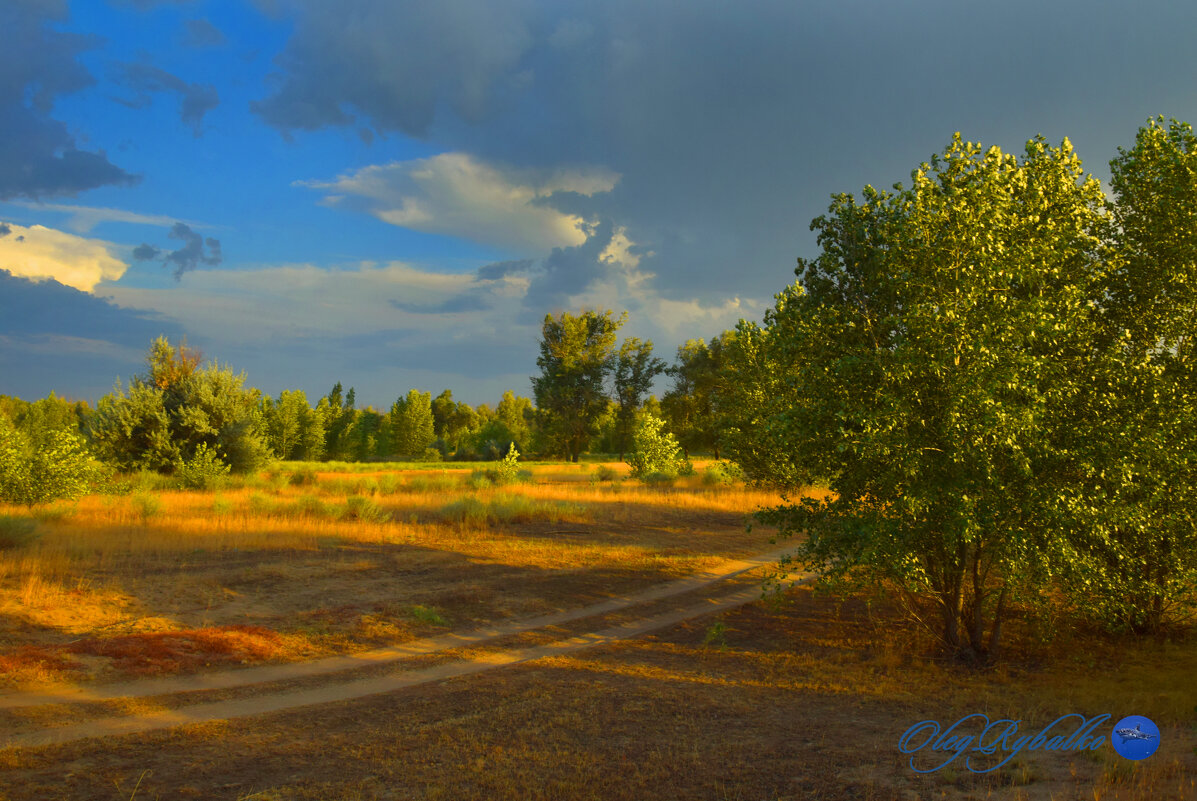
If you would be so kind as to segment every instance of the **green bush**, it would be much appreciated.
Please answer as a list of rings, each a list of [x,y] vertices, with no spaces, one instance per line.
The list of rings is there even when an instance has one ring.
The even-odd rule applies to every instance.
[[[216,451],[203,442],[196,448],[193,458],[182,463],[176,470],[176,478],[181,488],[188,489],[208,490],[221,486],[225,478],[230,472],[231,468],[220,459]]]
[[[342,519],[374,523],[385,523],[391,520],[391,514],[377,503],[367,498],[360,496],[354,496],[347,499],[342,515]]]
[[[0,516],[0,550],[17,549],[30,544],[38,538],[37,523],[33,518],[10,516]]]
[[[677,473],[652,472],[641,477],[641,481],[648,486],[659,488],[669,487],[673,486],[677,478]]]
[[[604,464],[598,467],[594,476],[594,479],[599,482],[606,482],[613,481],[618,475],[616,471],[609,466]]]
[[[39,506],[61,498],[76,499],[87,492],[92,481],[101,477],[99,465],[92,459],[80,437],[69,429],[53,429],[39,430],[29,434],[16,428],[5,413],[0,412],[0,501],[28,507]]]
[[[730,462],[715,462],[705,468],[702,475],[702,483],[707,486],[717,486],[730,484],[743,480],[743,474],[738,466]]]
[[[159,497],[150,493],[139,492],[132,497],[132,501],[134,510],[143,525],[160,512],[161,508],[161,501]]]
[[[317,483],[317,477],[315,472],[309,468],[303,468],[290,473],[286,482],[293,486],[302,486],[313,485]]]
[[[631,469],[630,473],[632,477],[648,482],[648,477],[653,475],[673,479],[687,469],[693,468],[683,454],[677,440],[671,433],[663,431],[664,421],[650,413],[645,413],[641,419],[639,426],[633,435],[632,450],[627,459]],[[656,482],[661,483],[662,479],[657,477]]]

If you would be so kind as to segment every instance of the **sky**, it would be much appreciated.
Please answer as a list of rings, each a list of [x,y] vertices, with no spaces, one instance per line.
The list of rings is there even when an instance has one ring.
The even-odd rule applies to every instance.
[[[760,321],[775,294],[794,281],[795,260],[819,253],[809,222],[826,210],[832,194],[904,181],[959,131],[967,139],[1017,152],[1033,136],[1071,140],[1089,172],[1105,181],[1109,162],[1154,115],[1197,123],[1197,4],[1176,2],[836,0],[710,2],[706,0],[436,0],[0,0],[0,394],[94,400],[144,369],[145,351],[159,334],[189,343],[270,395],[301,388],[313,402],[336,382],[356,387],[359,404],[385,408],[411,388],[493,405],[506,388],[529,397],[544,315],[593,309],[629,313],[620,335],[649,339],[668,362],[688,338],[708,339],[744,319]]]

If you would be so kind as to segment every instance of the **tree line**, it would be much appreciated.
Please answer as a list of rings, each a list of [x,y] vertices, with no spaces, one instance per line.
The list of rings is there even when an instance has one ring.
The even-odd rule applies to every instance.
[[[145,370],[100,399],[95,408],[53,396],[32,403],[0,395],[0,415],[26,439],[25,450],[32,449],[52,431],[66,430],[79,439],[97,459],[121,471],[151,470],[173,475],[202,455],[239,474],[255,470],[274,459],[305,461],[383,461],[498,460],[513,446],[523,454],[577,461],[584,452],[625,455],[640,416],[665,417],[685,449],[711,450],[715,428],[709,387],[714,363],[696,356],[707,352],[703,341],[691,341],[678,350],[678,363],[671,366],[653,355],[653,343],[632,337],[617,343],[617,333],[627,314],[615,319],[611,310],[546,315],[542,329],[540,374],[531,378],[534,399],[506,391],[495,406],[457,401],[448,388],[436,396],[414,389],[396,399],[389,409],[357,408],[355,388],[337,383],[313,404],[302,390],[284,390],[275,398],[246,385],[246,377],[215,361],[205,364],[198,350],[160,337],[148,349]],[[654,380],[664,374],[674,375],[674,385],[659,403],[651,393]]]

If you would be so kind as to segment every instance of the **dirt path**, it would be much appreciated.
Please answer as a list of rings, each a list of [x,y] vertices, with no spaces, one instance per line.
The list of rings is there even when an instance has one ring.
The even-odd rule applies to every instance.
[[[329,683],[303,690],[263,691],[260,695],[125,716],[114,716],[18,734],[0,735],[0,749],[61,744],[82,739],[149,731],[243,717],[362,697],[578,650],[637,636],[695,617],[745,604],[761,597],[758,586],[710,596],[686,607],[538,646],[502,649],[423,669]],[[307,662],[210,673],[197,676],[144,680],[119,684],[0,695],[0,709],[150,697],[190,692],[242,688],[296,679],[329,678],[358,668],[391,665],[410,657],[481,645],[488,641],[624,609],[700,589],[776,561],[784,549],[746,559],[729,561],[711,571],[582,608],[460,633],[449,634],[362,653]],[[809,582],[811,575],[804,574],[796,579]]]

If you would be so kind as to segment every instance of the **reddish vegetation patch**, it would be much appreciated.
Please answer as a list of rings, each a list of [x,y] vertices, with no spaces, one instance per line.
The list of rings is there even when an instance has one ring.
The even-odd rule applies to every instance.
[[[158,674],[175,672],[208,665],[233,662],[266,660],[277,655],[284,649],[279,634],[261,627],[235,625],[178,631],[124,635],[106,639],[88,640],[66,647],[69,652],[110,658],[117,669],[137,674]]]
[[[25,645],[10,653],[0,655],[0,675],[9,674],[22,674],[30,672],[53,671],[63,671],[81,668],[80,664],[48,647],[43,646]]]

